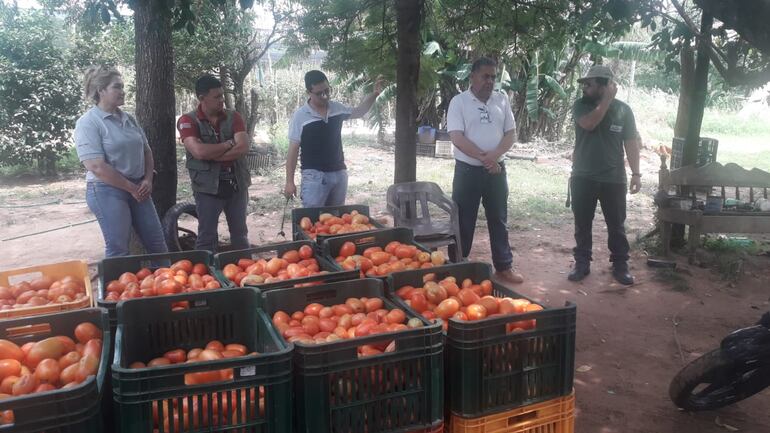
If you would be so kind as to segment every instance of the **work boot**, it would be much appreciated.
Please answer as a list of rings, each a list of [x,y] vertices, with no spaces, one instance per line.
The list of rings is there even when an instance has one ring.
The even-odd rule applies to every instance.
[[[634,277],[630,274],[627,262],[614,262],[613,265],[612,275],[618,282],[624,285],[632,285],[634,282]]]
[[[523,283],[524,279],[520,273],[516,272],[512,269],[508,269],[501,271],[496,271],[494,275],[501,283],[506,284],[519,284]]]
[[[578,282],[582,280],[590,274],[590,264],[587,262],[577,261],[571,272],[569,273],[567,277],[569,281]]]

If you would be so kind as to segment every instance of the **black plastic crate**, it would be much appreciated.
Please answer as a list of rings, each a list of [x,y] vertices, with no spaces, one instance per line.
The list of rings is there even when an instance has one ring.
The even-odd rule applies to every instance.
[[[0,432],[41,432],[63,433],[100,432],[104,431],[101,411],[102,397],[105,392],[105,379],[109,365],[109,348],[111,341],[107,312],[99,307],[47,315],[2,321],[0,328],[0,338],[9,340],[20,346],[30,341],[39,341],[52,336],[63,335],[75,339],[74,331],[77,325],[83,322],[91,322],[101,330],[103,346],[97,375],[70,389],[62,389],[0,400],[0,412],[10,410],[14,411],[14,424],[0,426]]]
[[[118,326],[115,355],[112,367],[114,400],[120,414],[118,424],[122,433],[143,433],[153,431],[153,402],[157,402],[159,418],[178,416],[191,428],[182,430],[189,433],[218,432],[226,428],[241,431],[268,433],[287,433],[291,431],[291,348],[276,333],[264,312],[258,309],[260,294],[253,289],[234,288],[227,290],[198,292],[159,297],[121,301],[118,306]],[[146,362],[170,350],[180,348],[187,351],[196,347],[203,347],[214,338],[224,344],[239,343],[259,354],[227,359],[135,369],[128,369],[129,364],[136,361]],[[194,385],[185,385],[185,374],[233,368],[233,378],[226,381]],[[167,408],[197,405],[202,408],[204,400],[216,404],[209,404],[195,416],[191,411],[186,418],[175,408],[171,414]],[[225,402],[231,398],[236,401],[246,400],[245,404],[238,404],[234,412],[214,409],[229,406]],[[181,301],[189,302],[189,309],[172,311],[172,305]],[[259,411],[259,395],[264,392],[264,414]],[[205,426],[204,419],[210,420]],[[161,424],[160,432],[165,433]]]
[[[98,268],[99,277],[97,305],[108,310],[110,321],[110,328],[114,336],[117,324],[116,302],[105,301],[106,287],[109,282],[117,279],[125,272],[137,272],[142,268],[148,268],[153,271],[161,267],[166,267],[180,260],[187,259],[195,263],[204,263],[208,266],[209,272],[213,277],[217,278],[213,264],[213,256],[211,252],[203,250],[188,251],[141,255],[106,258],[100,262]],[[225,282],[219,280],[220,284],[225,288]]]
[[[449,318],[445,342],[446,366],[446,405],[449,412],[464,418],[474,418],[567,395],[573,390],[576,320],[576,305],[568,303],[562,308],[549,308],[539,311],[488,318],[476,321],[464,321]],[[433,268],[393,273],[388,278],[389,296],[406,309],[416,314],[394,292],[407,284],[417,287],[423,286],[423,275],[435,272],[437,281],[453,275],[459,283],[467,277],[476,283],[491,278],[492,271],[487,263],[470,262]],[[506,333],[506,326],[510,322],[537,319],[536,328],[522,332]],[[493,281],[493,295],[497,297],[527,298]]]
[[[274,257],[281,257],[286,251],[297,250],[302,246],[306,245],[313,248],[313,257],[317,260],[320,270],[329,272],[335,275],[337,281],[341,280],[359,278],[359,273],[352,271],[339,271],[339,267],[334,264],[330,263],[328,259],[317,252],[315,248],[315,244],[311,241],[305,240],[281,243],[267,245],[255,248],[219,253],[214,255],[214,265],[216,276],[219,281],[228,283],[229,288],[236,285],[227,279],[224,275],[222,271],[225,265],[232,263],[236,263],[239,259],[243,258],[255,260],[259,258]],[[316,275],[307,277],[297,278],[283,281],[261,284],[257,286],[252,286],[258,288],[262,291],[270,290],[274,288],[281,288],[290,287],[294,285],[319,281]]]
[[[381,229],[385,227],[370,215],[368,206],[364,205],[345,205],[341,206],[324,207],[308,208],[298,208],[292,209],[292,231],[294,240],[312,240],[300,227],[300,222],[303,217],[308,217],[314,224],[318,219],[322,213],[328,213],[338,217],[346,213],[349,213],[354,210],[361,214],[365,215],[369,218],[369,222],[377,229]],[[318,234],[315,241],[319,244],[323,243],[327,239],[343,235],[327,234]],[[366,233],[369,231],[359,232],[360,233]]]
[[[298,423],[296,433],[373,433],[418,431],[434,425],[443,419],[443,348],[440,324],[431,324],[423,320],[425,327],[310,346],[299,341],[294,344],[295,416]],[[397,306],[385,297],[382,280],[362,279],[310,287],[275,290],[263,294],[263,308],[271,317],[278,309],[289,313],[303,309],[307,304],[315,302],[328,306],[344,302],[349,297],[377,297],[383,299],[385,309],[391,309]],[[358,359],[358,346],[395,340],[396,351]],[[406,317],[419,317],[408,312]]]

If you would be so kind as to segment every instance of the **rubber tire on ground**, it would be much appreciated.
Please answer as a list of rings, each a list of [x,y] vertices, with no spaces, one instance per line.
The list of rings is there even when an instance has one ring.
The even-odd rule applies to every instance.
[[[186,214],[197,218],[196,206],[195,203],[189,202],[182,202],[176,204],[167,211],[163,218],[162,225],[165,239],[169,252],[176,252],[189,249],[180,243],[178,221],[180,216]]]
[[[762,378],[762,370],[749,368],[744,362],[726,359],[720,349],[715,349],[694,360],[683,368],[673,379],[669,388],[669,395],[672,401],[679,407],[688,411],[697,411],[712,410],[729,405],[749,397],[761,391],[770,384],[770,372],[764,371],[765,376]],[[730,380],[725,380],[724,386],[704,395],[693,395],[693,391],[701,384],[710,384],[714,378],[721,378],[725,379],[731,376]]]

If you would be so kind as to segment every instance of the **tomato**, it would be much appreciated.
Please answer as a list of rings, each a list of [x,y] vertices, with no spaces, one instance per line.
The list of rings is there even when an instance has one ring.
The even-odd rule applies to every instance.
[[[483,319],[487,317],[487,310],[483,305],[479,304],[472,304],[467,307],[466,316],[467,314],[468,319],[472,321],[479,320]]]
[[[435,315],[440,318],[445,320],[449,318],[459,311],[460,307],[460,303],[456,300],[452,298],[449,298],[442,301],[434,310]]]
[[[365,311],[366,311],[366,307],[364,303],[359,299],[355,298],[350,298],[346,299],[345,304],[349,307],[350,307],[353,313],[361,313]]]
[[[299,248],[298,252],[301,259],[309,259],[313,257],[314,256],[312,247],[308,245],[304,245]]]
[[[20,378],[17,376],[9,376],[5,378],[0,382],[0,393],[8,395],[12,394],[12,390],[13,386]]]
[[[406,315],[403,310],[396,308],[387,313],[385,317],[385,322],[392,324],[403,324],[406,319]]]
[[[0,359],[14,359],[18,361],[22,361],[26,355],[19,346],[12,342],[8,340],[0,339]]]
[[[426,297],[429,303],[435,304],[437,305],[443,301],[448,297],[446,290],[435,282],[425,282]]]
[[[175,349],[164,353],[163,357],[168,359],[172,364],[176,364],[185,362],[187,358],[185,350],[179,349]]]
[[[385,246],[384,251],[388,253],[389,254],[394,254],[396,249],[400,246],[403,245],[398,241],[391,241]]]
[[[82,355],[83,357],[88,356],[92,356],[97,359],[99,359],[101,355],[102,349],[102,340],[95,338],[88,341],[84,346]]]
[[[124,272],[119,278],[119,282],[126,284],[130,282],[138,282],[138,279],[136,275],[130,272]]]
[[[461,311],[459,311],[453,315],[452,318],[459,320],[466,321],[468,320],[468,317],[465,312]]]
[[[58,360],[60,371],[71,365],[76,363],[80,360],[81,356],[77,351],[71,351],[63,356]]]
[[[109,282],[106,289],[109,292],[116,292],[117,294],[121,294],[125,289],[125,284],[119,281],[115,280],[114,280],[110,282]],[[49,294],[50,296],[51,292],[49,289]]]
[[[61,370],[60,377],[60,384],[65,385],[71,383],[76,383],[76,377],[79,366],[79,363],[75,363]]]
[[[21,373],[21,364],[18,360],[14,359],[2,359],[0,362],[0,380],[4,379],[10,376],[19,376]]]
[[[205,264],[201,263],[197,263],[193,266],[192,273],[203,276],[201,275],[207,275],[208,273],[208,268]]]
[[[143,280],[152,274],[152,272],[147,268],[141,268],[136,274],[137,279],[139,280]]]
[[[47,391],[56,390],[57,388],[53,385],[49,383],[41,383],[34,391],[33,389],[33,393],[45,392]]]
[[[91,340],[96,338],[101,340],[102,334],[101,330],[92,323],[88,322],[83,322],[76,326],[74,333],[77,339],[80,343],[84,344]]]
[[[186,359],[189,360],[195,359],[199,356],[203,349],[199,348],[195,348],[190,350],[187,354]]]
[[[32,367],[36,367],[41,360],[48,358],[58,359],[65,353],[66,347],[62,340],[56,337],[51,337],[46,339],[45,339],[38,342],[33,345],[26,357],[26,364]]]
[[[480,299],[478,295],[470,289],[465,288],[460,290],[457,296],[463,306],[468,306],[477,303]]]
[[[245,345],[232,343],[234,344],[227,344],[225,347],[225,351],[235,351],[240,352],[242,356],[247,354],[247,348]]]
[[[318,303],[312,303],[308,305],[307,305],[304,310],[304,315],[306,316],[310,315],[311,316],[319,316],[320,310],[324,308],[324,306]]]
[[[160,358],[155,358],[148,362],[147,365],[149,367],[161,366],[166,365],[171,365],[171,361],[168,359],[164,357],[158,357]]]
[[[61,370],[60,366],[57,360],[51,359],[45,359],[39,363],[34,373],[38,380],[42,383],[54,384],[58,383]]]
[[[339,255],[343,257],[348,257],[353,256],[356,252],[356,246],[353,242],[349,241],[345,241],[341,246],[339,251]]]
[[[175,271],[179,270],[183,270],[187,273],[188,273],[192,272],[193,268],[193,264],[190,260],[184,259],[178,261],[171,265],[171,269]]]
[[[412,286],[408,285],[404,286],[403,286],[396,291],[396,295],[405,300],[410,299],[410,293],[416,289]]]
[[[282,258],[291,264],[294,264],[300,261],[300,256],[299,251],[295,250],[289,250],[291,251],[286,251],[282,256]]]
[[[277,311],[273,316],[272,320],[274,324],[279,322],[288,323],[290,320],[290,316],[286,313],[282,311]]]
[[[477,303],[485,307],[488,315],[497,314],[499,311],[499,305],[500,299],[492,296],[485,296],[479,300]]]
[[[224,344],[221,342],[217,340],[212,340],[205,346],[205,350],[203,351],[213,351],[220,352],[224,350]],[[202,353],[198,355],[200,357],[204,354]]]
[[[369,257],[372,262],[374,266],[379,266],[381,265],[389,262],[391,257],[392,257],[390,253],[384,252],[373,252],[370,257]]]
[[[33,374],[27,374],[20,377],[19,380],[14,383],[12,387],[12,395],[16,396],[25,395],[33,392],[35,388],[39,385],[39,381]]]
[[[426,298],[423,294],[419,293],[413,293],[409,299],[411,307],[416,311],[420,313],[424,312],[428,307],[428,303]]]
[[[146,364],[140,361],[138,361],[131,363],[129,366],[130,369],[134,369],[145,368],[148,366]]]
[[[365,310],[366,312],[370,312],[378,310],[382,308],[383,307],[383,303],[382,299],[378,298],[370,298],[364,303],[365,305]]]
[[[320,332],[320,320],[315,316],[306,316],[302,321],[302,328],[306,334],[312,336]]]

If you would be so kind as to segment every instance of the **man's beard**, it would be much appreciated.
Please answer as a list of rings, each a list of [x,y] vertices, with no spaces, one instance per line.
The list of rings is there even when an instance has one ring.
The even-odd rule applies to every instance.
[[[592,97],[584,94],[581,98],[581,102],[593,104],[597,102],[599,99],[599,97]]]

